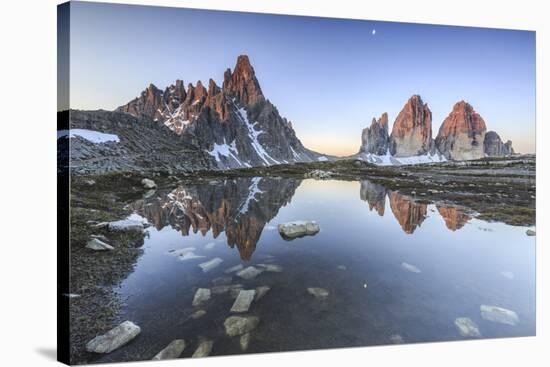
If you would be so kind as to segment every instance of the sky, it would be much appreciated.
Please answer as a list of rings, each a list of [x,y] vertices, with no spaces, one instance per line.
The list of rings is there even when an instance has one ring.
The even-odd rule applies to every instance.
[[[114,109],[136,97],[150,82],[162,89],[181,78],[186,84],[211,78],[221,85],[225,68],[233,68],[239,54],[248,54],[265,96],[277,107],[281,115],[291,120],[298,136],[306,147],[323,153],[342,156],[356,153],[360,147],[362,129],[370,125],[372,118],[388,112],[391,128],[397,115],[411,95],[419,94],[432,110],[434,136],[456,101],[467,100],[484,119],[488,129],[497,131],[503,140],[511,139],[517,152],[535,152],[535,32],[358,20],[307,17],[78,2],[72,2],[70,28],[70,107],[78,109]]]

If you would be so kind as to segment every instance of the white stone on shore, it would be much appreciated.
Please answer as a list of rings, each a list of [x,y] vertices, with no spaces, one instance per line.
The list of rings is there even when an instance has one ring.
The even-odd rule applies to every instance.
[[[245,267],[241,264],[237,264],[239,265],[236,265],[227,269],[223,272],[228,273],[236,272],[243,269]]]
[[[103,235],[99,235],[94,234],[90,235],[90,237],[98,239],[104,242],[108,242],[109,240],[108,238]]]
[[[209,340],[202,340],[196,350],[192,356],[192,358],[198,358],[207,357],[210,353],[212,349],[213,345],[213,342]]]
[[[527,236],[536,236],[536,231],[529,229],[526,232]]]
[[[88,352],[99,353],[109,353],[128,343],[138,335],[141,331],[140,327],[129,321],[124,321],[124,322],[102,335],[97,336],[86,344],[86,349]]]
[[[265,271],[270,272],[282,272],[283,270],[282,266],[274,264],[257,264],[257,266],[262,267]]]
[[[210,271],[215,268],[219,266],[223,261],[221,258],[215,258],[206,262],[199,264],[199,266],[202,270],[205,273]]]
[[[132,231],[143,232],[144,228],[144,226],[142,222],[135,220],[127,219],[123,219],[125,220],[121,220],[110,222],[108,224],[108,229],[112,231]]]
[[[200,288],[196,290],[192,304],[194,306],[198,306],[204,303],[210,299],[211,295],[211,290],[206,288]]]
[[[271,288],[268,286],[259,286],[257,287],[256,288],[256,293],[254,301],[256,301],[256,302],[262,298]]]
[[[481,334],[478,327],[476,323],[471,320],[470,318],[465,317],[462,317],[455,319],[455,325],[460,335],[464,337],[481,337]]]
[[[151,360],[162,360],[179,358],[186,346],[185,340],[181,339],[176,339],[171,342],[162,350],[156,355]]]
[[[254,267],[254,266],[250,266],[236,273],[236,275],[246,280],[252,279],[256,277],[264,271],[264,269],[259,269]]]
[[[114,250],[114,247],[96,238],[92,238],[92,239],[88,241],[85,247],[92,250],[97,251],[107,251]]]
[[[421,270],[415,266],[405,262],[404,261],[401,265],[402,268],[410,272],[415,273],[421,273]]]
[[[156,183],[152,180],[147,178],[143,178],[141,182],[142,186],[147,189],[152,189],[157,187]]]
[[[241,290],[238,295],[231,309],[230,308],[230,312],[240,313],[247,312],[249,309],[251,304],[254,299],[256,291],[254,290]]]
[[[515,326],[519,323],[519,317],[515,312],[501,307],[488,305],[481,305],[480,308],[482,318],[489,321]]]
[[[250,340],[250,333],[246,333],[241,336],[239,341],[240,345],[242,351],[246,351],[248,348]]]
[[[255,316],[230,316],[225,320],[224,324],[225,330],[228,336],[236,336],[244,334],[249,332],[257,326],[259,322],[259,318]]]
[[[325,289],[316,287],[311,287],[313,288],[307,288],[308,293],[309,293],[317,298],[324,298],[328,297],[329,293],[329,291]]]
[[[317,234],[320,230],[319,225],[314,221],[296,221],[292,222],[289,222],[277,225],[279,232],[284,238],[288,239],[292,239],[303,236],[308,235],[313,235]]]

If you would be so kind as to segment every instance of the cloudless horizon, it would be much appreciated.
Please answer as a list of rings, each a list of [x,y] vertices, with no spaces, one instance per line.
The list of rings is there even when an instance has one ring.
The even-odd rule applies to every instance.
[[[113,109],[132,100],[151,82],[162,89],[180,79],[186,83],[207,82],[210,77],[221,86],[225,69],[234,68],[237,57],[243,53],[249,56],[264,94],[278,109],[281,115],[291,120],[298,137],[307,148],[323,153],[341,156],[355,153],[359,150],[362,129],[370,125],[372,118],[388,112],[390,127],[410,95],[419,94],[432,110],[434,138],[443,121],[457,101],[466,99],[485,120],[488,130],[495,130],[504,141],[512,140],[516,152],[535,153],[535,32],[496,29],[279,15],[98,3],[72,2],[70,36],[70,107],[76,109]]]

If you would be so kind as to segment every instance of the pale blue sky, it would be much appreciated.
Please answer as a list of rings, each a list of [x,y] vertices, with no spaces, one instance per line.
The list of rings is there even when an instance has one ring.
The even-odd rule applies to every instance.
[[[248,53],[264,93],[278,108],[280,113],[292,121],[298,136],[307,147],[325,153],[341,155],[355,153],[359,148],[361,131],[376,116],[388,111],[391,126],[401,107],[412,94],[420,94],[433,112],[434,136],[455,102],[463,99],[471,103],[486,121],[489,130],[496,130],[504,140],[511,139],[519,152],[535,152],[535,32],[383,22],[209,11],[159,7],[73,2],[71,12],[71,108],[86,109],[113,109],[135,97],[151,82],[161,89],[180,78],[186,83],[213,78],[220,85],[227,67],[233,68],[238,55]]]

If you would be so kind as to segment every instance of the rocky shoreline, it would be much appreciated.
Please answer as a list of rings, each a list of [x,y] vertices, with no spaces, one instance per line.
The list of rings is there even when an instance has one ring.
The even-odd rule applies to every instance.
[[[85,345],[96,336],[105,333],[125,320],[117,319],[118,311],[124,303],[113,290],[133,269],[135,263],[142,252],[141,247],[146,231],[117,230],[120,220],[128,217],[132,212],[131,203],[147,195],[148,190],[172,186],[178,183],[206,184],[210,181],[222,178],[255,177],[260,176],[358,181],[365,179],[406,196],[420,203],[451,204],[460,207],[465,213],[487,221],[500,221],[512,225],[535,226],[535,184],[536,162],[535,156],[516,156],[507,158],[489,158],[473,161],[404,166],[377,166],[358,160],[344,160],[294,164],[223,171],[215,170],[176,174],[170,170],[138,173],[114,172],[97,175],[83,175],[73,171],[71,181],[71,288],[65,296],[70,298],[71,342],[71,361],[76,364],[92,362],[97,356],[85,351]],[[108,245],[106,249],[97,250],[87,247],[92,238]],[[111,222],[119,223],[111,226],[106,224]]]

